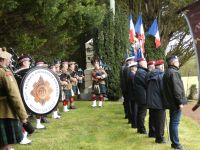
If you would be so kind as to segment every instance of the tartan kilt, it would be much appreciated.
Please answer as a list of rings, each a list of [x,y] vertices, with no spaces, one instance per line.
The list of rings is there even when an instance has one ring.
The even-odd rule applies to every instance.
[[[69,100],[72,96],[71,90],[64,90],[66,89],[63,90],[65,98],[64,100]]]
[[[15,119],[11,119],[7,118],[8,119],[0,119],[0,148],[6,145],[11,144],[19,143],[22,139],[23,137],[22,130],[22,126],[19,120]]]
[[[107,91],[106,86],[105,84],[93,84],[92,89],[92,94],[98,95],[101,94],[103,95],[106,94],[106,89]]]

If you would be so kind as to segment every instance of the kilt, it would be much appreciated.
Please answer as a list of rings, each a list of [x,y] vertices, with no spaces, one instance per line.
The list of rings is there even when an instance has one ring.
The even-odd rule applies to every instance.
[[[23,138],[22,130],[22,126],[19,120],[15,119],[11,119],[7,118],[8,119],[0,119],[0,148],[6,145],[11,144],[19,143]]]
[[[69,100],[72,96],[71,90],[64,90],[66,89],[63,90],[65,97],[64,101],[65,100]]]
[[[78,93],[78,86],[72,85],[72,89],[75,95],[79,94]]]
[[[104,94],[102,95],[106,94],[106,85],[104,84],[93,84],[92,90],[92,94],[99,95],[100,94]]]

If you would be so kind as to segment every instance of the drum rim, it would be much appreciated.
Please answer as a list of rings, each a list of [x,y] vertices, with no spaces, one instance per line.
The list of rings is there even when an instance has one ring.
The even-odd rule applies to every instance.
[[[38,66],[36,67],[30,68],[24,76],[21,81],[20,86],[20,91],[22,99],[23,102],[26,109],[28,109],[28,111],[36,115],[45,115],[49,114],[54,111],[54,110],[58,105],[60,101],[61,93],[61,85],[59,81],[60,81],[58,76],[51,70],[50,69],[45,67]],[[59,91],[60,91],[58,100],[56,104],[53,108],[53,109],[49,111],[46,113],[37,113],[31,110],[27,105],[24,99],[23,90],[22,92],[23,86],[22,88],[25,79],[26,79],[27,76],[35,70],[39,70],[37,69],[43,69],[48,71],[52,73],[57,80],[59,85]]]

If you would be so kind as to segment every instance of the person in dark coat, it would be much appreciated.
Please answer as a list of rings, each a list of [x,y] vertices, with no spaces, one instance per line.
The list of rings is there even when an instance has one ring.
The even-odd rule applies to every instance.
[[[155,137],[155,125],[154,116],[152,111],[150,107],[149,110],[149,131],[148,136],[151,137]],[[149,61],[148,61],[147,65],[148,69],[148,74],[147,72],[146,78],[150,75],[155,68],[155,61],[153,60]]]
[[[123,105],[124,105],[125,118],[128,119],[128,123],[131,123],[131,114],[130,105],[129,105],[130,103],[128,95],[127,82],[128,74],[129,70],[128,65],[135,61],[135,57],[128,57],[125,61],[124,67],[123,65],[121,70],[120,77],[120,85],[122,92],[122,96],[123,94],[124,101]]]
[[[171,143],[172,141],[171,147],[175,149],[182,149],[182,147],[179,141],[179,139],[178,130],[182,112],[183,106],[187,101],[185,96],[183,83],[181,79],[181,76],[178,70],[179,70],[179,60],[177,56],[172,56],[167,59],[168,67],[163,77],[163,86],[165,99],[169,106],[170,114],[170,121],[169,125],[170,137]]]
[[[163,88],[163,84],[164,66],[164,60],[158,60],[157,62],[156,60],[155,66],[156,68],[150,72],[148,74],[146,78],[147,86],[147,106],[151,112],[150,114],[151,116],[151,121],[154,122],[155,131],[154,132],[156,140],[154,141],[157,143],[165,143],[164,136],[165,115],[166,117],[165,113],[163,97],[163,92],[162,94]]]
[[[145,78],[148,71],[147,67],[147,63],[145,59],[146,58],[140,58],[142,59],[138,59],[138,69],[135,76],[133,88],[134,99],[135,99],[138,105],[137,123],[137,132],[141,134],[145,134],[147,133],[146,130],[145,126],[144,126],[146,114],[147,113],[146,100],[146,85]]]
[[[134,98],[133,92],[133,88],[134,80],[137,69],[137,62],[134,62],[128,65],[130,71],[128,73],[128,96],[130,100],[129,99],[130,104],[131,118],[131,124],[132,128],[137,128],[137,112],[138,108],[136,107],[138,107],[136,102]]]

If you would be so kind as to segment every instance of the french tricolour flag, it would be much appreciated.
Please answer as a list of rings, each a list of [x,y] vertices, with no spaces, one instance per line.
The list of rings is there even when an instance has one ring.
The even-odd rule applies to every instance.
[[[144,52],[144,49],[145,37],[143,24],[142,17],[140,14],[139,16],[135,26],[135,31],[138,35],[138,39],[140,43],[141,47],[141,51]]]
[[[133,20],[132,15],[130,15],[129,20],[129,29],[130,29],[129,33],[129,37],[130,43],[134,43],[135,31]]]
[[[154,36],[155,37],[155,41],[156,47],[157,48],[161,45],[159,32],[158,27],[157,19],[156,18],[149,29],[148,34]]]

